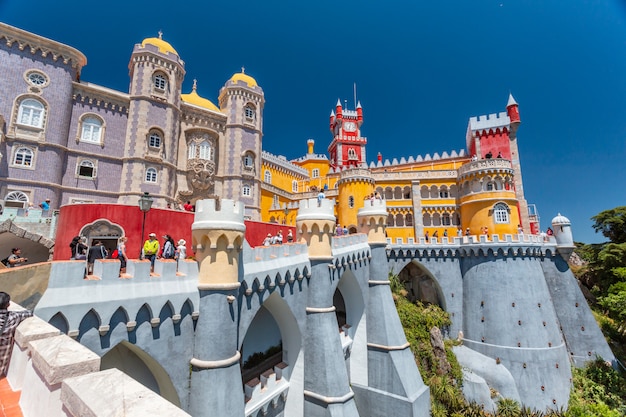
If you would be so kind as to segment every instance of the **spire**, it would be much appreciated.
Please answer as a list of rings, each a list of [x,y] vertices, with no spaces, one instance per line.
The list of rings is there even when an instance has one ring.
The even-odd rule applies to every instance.
[[[243,65],[241,68],[241,73],[244,74],[245,74],[245,68]]]
[[[196,92],[197,88],[197,79],[194,78],[193,82],[192,91],[195,92]]]
[[[339,98],[338,98],[336,106],[341,107],[341,102]]]
[[[330,117],[334,117],[335,115],[335,114],[334,110],[331,110],[331,112]]]
[[[361,100],[359,100],[356,107],[358,109],[362,108],[360,101]]]
[[[158,38],[162,40],[162,37],[163,33],[160,29],[158,32]]]
[[[518,105],[518,104],[515,100],[511,93],[510,92],[508,100],[506,108],[507,107],[514,105]]]

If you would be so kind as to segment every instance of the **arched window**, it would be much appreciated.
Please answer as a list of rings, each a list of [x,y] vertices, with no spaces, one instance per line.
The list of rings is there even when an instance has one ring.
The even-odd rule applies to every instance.
[[[450,214],[446,213],[444,213],[441,218],[442,225],[446,226],[450,226],[451,224],[451,219]]]
[[[349,208],[354,208],[354,198],[353,196],[349,196],[348,202]]]
[[[6,207],[15,207],[22,208],[26,207],[29,200],[27,195],[20,191],[12,191],[7,194],[4,199],[5,201]]]
[[[391,187],[387,187],[385,190],[384,197],[387,200],[389,200],[393,199],[393,192]]]
[[[404,225],[404,218],[402,214],[398,213],[395,217],[395,222],[396,226],[401,227],[405,226]]]
[[[19,106],[18,117],[17,119],[19,124],[25,125],[38,128],[42,128],[45,114],[45,109],[43,104],[37,100],[33,99],[24,99]]]
[[[356,160],[357,158],[357,154],[354,148],[349,148],[348,151],[348,159],[351,160]]]
[[[253,169],[254,165],[254,160],[253,156],[249,153],[247,153],[244,157],[243,161],[244,163],[244,168],[249,169]]]
[[[422,199],[426,199],[430,198],[430,194],[429,189],[427,186],[422,186],[420,190],[420,195]]]
[[[390,213],[389,212],[387,219],[387,227],[393,227],[394,225],[394,215]]]
[[[157,171],[155,168],[151,167],[146,170],[145,181],[151,183],[156,183],[157,181]]]
[[[95,117],[89,116],[82,119],[81,124],[81,132],[80,141],[84,142],[95,143],[101,143],[102,137],[102,121]]]
[[[297,180],[293,180],[292,183],[292,192],[296,193],[297,191],[298,193],[298,184]]]
[[[167,88],[168,83],[168,79],[167,76],[161,73],[156,73],[153,77],[154,88],[159,91],[165,91]]]
[[[256,120],[256,110],[254,106],[250,104],[247,104],[244,108],[244,114],[246,121],[252,122]]]
[[[407,187],[404,188],[404,199],[411,199],[411,188],[407,186]]]
[[[250,186],[246,184],[247,185],[243,185],[242,190],[242,196],[246,197],[250,197],[251,195],[251,188]]]
[[[447,187],[443,186],[440,190],[439,193],[439,197],[442,198],[449,198],[449,193]]]
[[[394,199],[398,199],[399,200],[403,198],[403,195],[402,188],[398,186],[394,188]]]
[[[80,161],[78,165],[77,166],[77,175],[80,177],[90,178],[94,178],[95,176],[95,164],[90,160],[85,160],[87,159]]]
[[[26,147],[19,147],[15,152],[13,160],[13,166],[21,166],[28,167],[32,166],[34,154],[32,150]]]
[[[269,184],[271,184],[272,178],[271,172],[269,170],[265,170],[264,175],[264,181]]]
[[[188,159],[194,159],[196,158],[197,146],[195,142],[190,142],[188,145]]]
[[[423,225],[426,226],[431,226],[431,220],[432,222],[431,216],[429,213],[425,213],[423,216]]]
[[[151,132],[149,136],[148,143],[149,147],[154,148],[161,148],[162,138],[159,132]]]
[[[213,156],[212,148],[210,144],[208,142],[204,141],[200,144],[199,149],[199,158],[201,159],[208,160],[212,160]]]
[[[318,178],[320,174],[319,171],[320,170],[316,168],[312,170],[312,178]]]
[[[413,226],[413,215],[411,213],[407,213],[405,217],[405,225],[408,226]]]
[[[509,208],[506,204],[502,203],[496,203],[493,210],[494,216],[494,221],[495,223],[504,224],[508,224],[510,221],[509,216],[509,212],[510,212]]]

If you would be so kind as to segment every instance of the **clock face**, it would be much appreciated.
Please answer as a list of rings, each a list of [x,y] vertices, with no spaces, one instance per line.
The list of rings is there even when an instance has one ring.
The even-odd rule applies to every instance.
[[[344,130],[348,132],[354,132],[356,129],[356,124],[353,122],[345,122],[343,126],[344,126]]]

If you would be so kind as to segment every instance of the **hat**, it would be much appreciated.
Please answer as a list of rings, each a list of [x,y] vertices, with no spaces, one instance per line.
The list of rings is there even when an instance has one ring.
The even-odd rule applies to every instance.
[[[50,198],[46,198],[45,202],[46,201],[48,202],[51,201]]]
[[[268,232],[267,237],[271,237],[272,236],[270,232],[269,234]]]
[[[150,233],[149,236],[150,237],[154,236],[155,238],[156,236],[156,234],[154,233]]]
[[[186,241],[184,239],[180,239],[178,242],[178,245],[184,245],[182,246],[186,245]]]

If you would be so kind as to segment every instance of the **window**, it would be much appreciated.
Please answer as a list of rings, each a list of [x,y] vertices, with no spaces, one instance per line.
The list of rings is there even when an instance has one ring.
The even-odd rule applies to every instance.
[[[191,142],[188,146],[188,159],[194,159],[196,158],[196,154],[197,146],[195,142]]]
[[[312,170],[312,178],[318,178],[319,176],[319,169],[316,168]]]
[[[493,191],[494,189],[494,183],[492,182],[488,182],[486,185],[486,191]]]
[[[34,127],[39,128],[43,128],[43,121],[45,113],[44,109],[44,105],[38,101],[34,99],[26,99],[21,102],[18,113],[18,123],[25,125]]]
[[[404,218],[402,214],[398,213],[395,217],[396,226],[401,227],[405,226],[404,225]]]
[[[442,225],[446,226],[450,226],[451,224],[451,219],[450,214],[446,213],[444,214],[443,214],[441,219]]]
[[[48,81],[47,77],[43,74],[37,71],[32,71],[27,74],[27,78],[28,82],[34,86],[40,87],[45,85]]]
[[[298,182],[295,180],[293,180],[292,183],[292,192],[296,193],[297,191],[298,193]]]
[[[348,204],[350,208],[354,208],[354,198],[353,196],[349,196]]]
[[[157,132],[153,132],[149,135],[148,146],[152,148],[160,148],[161,146],[162,140],[161,135]]]
[[[248,185],[244,185],[242,188],[242,195],[246,197],[250,197],[251,195],[251,187]]]
[[[408,226],[413,226],[413,217],[411,213],[407,213],[405,217],[405,225]]]
[[[13,165],[18,166],[23,166],[28,167],[32,166],[34,153],[31,149],[24,147],[20,147],[15,152],[13,161]]]
[[[82,121],[81,135],[80,140],[84,142],[97,143],[101,143],[102,122],[98,119],[94,117],[85,117]]]
[[[79,177],[94,178],[95,176],[95,166],[93,162],[89,160],[81,160],[77,168],[77,173]]]
[[[394,227],[394,215],[390,213],[389,212],[387,219],[387,226],[390,227]]]
[[[151,183],[156,183],[157,181],[157,171],[155,168],[151,167],[146,170],[145,181]]]
[[[249,104],[244,107],[244,113],[246,121],[253,122],[256,118],[256,114],[255,109],[252,105]]]
[[[275,208],[279,208],[280,206],[279,196],[278,195],[274,195],[273,198],[273,207]]]
[[[269,184],[271,184],[272,176],[270,171],[268,170],[266,170],[264,174],[264,181]]]
[[[155,89],[162,91],[165,91],[167,87],[167,83],[168,81],[167,77],[163,74],[159,73],[154,76],[153,80]]]
[[[503,224],[507,224],[510,222],[509,215],[509,208],[506,204],[502,203],[497,203],[494,207],[493,214],[494,212],[494,222],[496,223]]]
[[[442,198],[449,198],[449,194],[447,190],[448,189],[442,189],[439,193],[439,197]]]
[[[348,151],[348,159],[352,160],[356,160],[357,159],[357,155],[355,149],[353,148],[349,148]]]
[[[12,191],[7,194],[4,199],[6,207],[14,207],[23,208],[27,207],[27,204],[29,200],[27,195],[20,191]]]
[[[254,166],[254,159],[251,154],[246,154],[244,157],[244,167],[248,169],[252,169]]]
[[[200,144],[199,149],[199,158],[201,159],[208,160],[212,160],[213,156],[212,148],[210,144],[208,142],[204,141]]]

